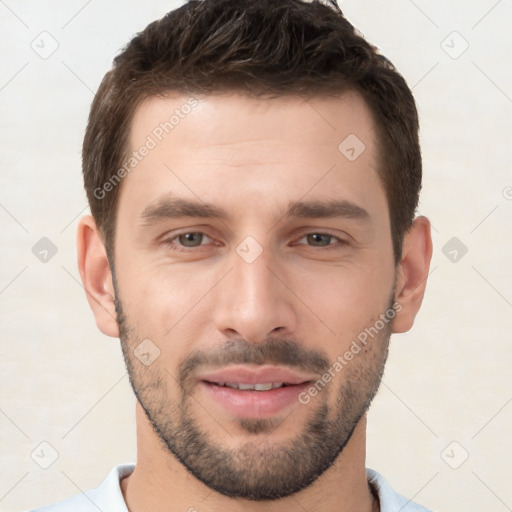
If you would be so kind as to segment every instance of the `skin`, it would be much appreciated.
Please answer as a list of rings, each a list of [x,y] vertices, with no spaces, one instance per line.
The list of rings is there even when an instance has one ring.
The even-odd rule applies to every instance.
[[[122,481],[122,491],[130,511],[154,510],[247,511],[297,511],[298,504],[308,511],[379,511],[370,493],[365,473],[366,410],[379,382],[387,354],[389,334],[409,331],[423,299],[432,251],[429,220],[419,216],[405,236],[400,264],[394,265],[388,207],[384,190],[376,171],[379,164],[371,113],[358,93],[349,92],[337,97],[257,99],[234,93],[201,97],[197,106],[123,180],[119,198],[115,252],[115,285],[102,238],[91,216],[83,217],[78,228],[78,261],[82,280],[100,331],[121,340],[132,384],[147,408],[136,403],[138,457],[135,472]],[[307,405],[298,403],[277,413],[259,431],[257,424],[234,417],[219,407],[188,379],[187,395],[180,386],[180,365],[194,353],[224,355],[229,342],[265,348],[269,340],[291,340],[301,355],[310,349],[331,364],[349,349],[357,335],[372,325],[394,300],[401,305],[392,322],[339,372]],[[254,466],[255,476],[265,477],[265,459],[304,440],[309,421],[323,408],[334,426],[354,418],[355,428],[338,440],[338,451],[332,463],[303,488],[279,499],[262,501],[226,496],[189,472],[155,432],[146,410],[151,410],[158,425],[179,430],[184,395],[188,399],[186,413],[212,447],[242,455],[240,469]],[[142,211],[157,200],[170,197],[196,200],[225,209],[227,219],[185,217],[163,219],[150,225],[140,219]],[[132,122],[131,149],[139,148],[153,129],[188,99],[185,95],[171,94],[165,98],[150,98],[140,105]],[[291,202],[329,200],[346,200],[366,210],[368,218],[295,218],[285,216]],[[367,148],[355,161],[349,161],[337,148],[349,134],[356,134]],[[142,339],[150,339],[161,353],[147,368],[132,355]],[[252,263],[245,261],[235,249],[250,235],[263,250]],[[201,232],[206,235],[196,247],[186,247],[178,234]],[[354,407],[348,407],[350,384],[354,389]],[[314,233],[333,235],[319,238]]]

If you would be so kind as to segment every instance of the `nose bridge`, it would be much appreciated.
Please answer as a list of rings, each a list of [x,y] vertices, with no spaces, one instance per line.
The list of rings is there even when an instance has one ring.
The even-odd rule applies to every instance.
[[[261,254],[253,254],[257,251],[252,248],[245,254],[242,253],[243,250],[241,246],[237,251],[237,256],[233,258],[234,262],[233,276],[239,286],[236,287],[236,293],[240,301],[247,305],[252,304],[253,307],[260,305],[263,306],[275,297],[275,279],[269,268],[272,264],[272,259],[268,251],[261,251]]]
[[[247,237],[243,242],[238,245],[231,258],[231,271],[222,281],[218,291],[215,319],[218,329],[226,334],[235,335],[243,338],[247,341],[258,342],[263,340],[274,331],[291,332],[295,327],[295,315],[290,299],[290,295],[283,284],[274,274],[274,267],[278,267],[277,256],[272,254],[271,249],[265,249],[251,237]]]

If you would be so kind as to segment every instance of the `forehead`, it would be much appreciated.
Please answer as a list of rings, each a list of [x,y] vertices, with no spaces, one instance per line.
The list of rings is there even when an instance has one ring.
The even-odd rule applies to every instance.
[[[142,211],[148,204],[166,193],[205,201],[212,204],[221,197],[227,207],[257,202],[261,206],[281,200],[287,205],[307,194],[314,200],[318,196],[353,200],[360,203],[373,203],[376,208],[386,206],[384,193],[376,171],[378,162],[373,118],[369,109],[359,94],[349,91],[337,97],[315,97],[307,100],[298,96],[286,96],[275,98],[256,98],[234,93],[193,97],[176,93],[147,99],[137,109],[132,120],[128,159],[135,165],[130,166],[121,191],[120,203],[128,204],[130,211]]]
[[[286,142],[292,145],[314,135],[317,143],[320,136],[325,138],[325,144],[337,148],[338,138],[351,134],[358,135],[368,147],[373,145],[373,116],[360,94],[354,91],[347,91],[337,96],[318,96],[307,99],[300,96],[254,97],[234,92],[197,96],[169,92],[165,97],[150,97],[143,101],[136,110],[131,123],[130,143],[133,149],[149,135],[160,145],[172,138],[184,142],[190,147],[201,147],[218,144],[231,144],[253,138]]]

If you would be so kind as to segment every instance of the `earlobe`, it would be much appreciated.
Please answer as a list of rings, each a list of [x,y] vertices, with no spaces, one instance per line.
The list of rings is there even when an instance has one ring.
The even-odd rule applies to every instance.
[[[404,240],[401,260],[398,266],[395,293],[395,301],[400,304],[401,308],[394,319],[392,329],[394,333],[406,332],[412,327],[415,317],[421,306],[425,290],[432,253],[432,245],[430,223],[426,217],[420,216],[413,221],[413,225],[405,235]]]
[[[87,299],[95,317],[98,328],[105,334],[112,337],[119,338],[119,332],[116,317],[112,276],[106,250],[100,233],[92,216],[88,215],[80,220],[77,232],[77,246],[78,266]]]

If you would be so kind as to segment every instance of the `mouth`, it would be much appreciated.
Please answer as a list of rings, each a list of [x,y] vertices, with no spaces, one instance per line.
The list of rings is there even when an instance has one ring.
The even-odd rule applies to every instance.
[[[245,384],[241,383],[221,382],[215,382],[203,381],[209,384],[216,385],[222,387],[226,387],[234,389],[245,390],[264,391],[268,391],[272,389],[276,389],[291,386],[295,384],[293,384],[280,382],[268,383]]]
[[[265,366],[255,369],[244,367],[233,367],[216,372],[201,376],[198,385],[214,406],[218,406],[230,415],[241,418],[267,418],[283,411],[294,405],[299,405],[298,397],[315,379],[310,376],[297,373],[289,369]]]

